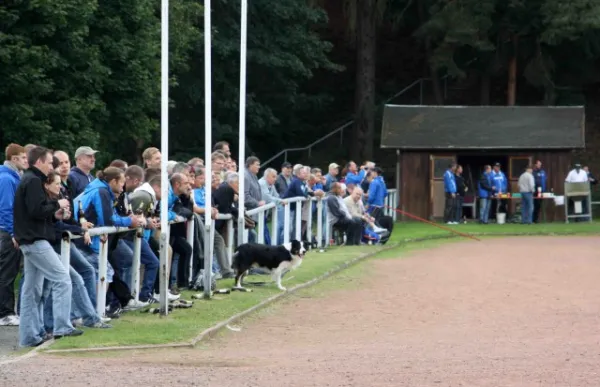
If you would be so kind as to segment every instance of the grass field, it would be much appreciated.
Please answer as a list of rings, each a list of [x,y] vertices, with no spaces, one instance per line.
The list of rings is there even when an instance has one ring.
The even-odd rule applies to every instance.
[[[217,295],[211,300],[196,300],[192,309],[177,309],[166,318],[139,312],[132,312],[122,315],[120,319],[114,321],[113,329],[105,330],[87,329],[83,336],[75,338],[64,338],[54,343],[49,349],[62,349],[173,343],[178,342],[188,342],[202,331],[231,316],[249,308],[280,292],[273,283],[262,287],[254,287],[252,293],[242,293],[234,292],[229,295]],[[459,240],[449,231],[420,223],[397,223],[385,253],[381,247],[371,246],[349,247],[334,247],[323,253],[311,250],[300,268],[284,277],[283,285],[289,288],[311,280],[359,256],[380,251],[377,258],[397,258],[412,250],[433,247],[449,240]],[[573,224],[555,223],[526,226],[517,224],[493,225],[484,225],[472,224],[448,226],[461,232],[484,236],[521,235],[574,235],[597,234],[600,230],[599,223],[577,223]],[[269,276],[248,277],[248,281],[271,281]],[[234,280],[223,280],[218,282],[219,287],[231,287]],[[183,291],[182,298],[190,300],[192,293]],[[335,286],[335,282],[323,286]]]

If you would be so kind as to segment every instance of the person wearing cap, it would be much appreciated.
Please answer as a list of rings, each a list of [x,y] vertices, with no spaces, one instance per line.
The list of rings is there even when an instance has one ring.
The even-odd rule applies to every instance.
[[[91,174],[91,172],[95,167],[95,155],[98,151],[95,150],[88,146],[83,146],[76,149],[75,156],[76,166],[72,168],[69,174],[72,186],[72,194],[74,198],[81,194],[89,183],[95,179]]]
[[[275,188],[280,197],[286,192],[292,178],[292,164],[286,161],[282,164],[281,168],[281,172],[278,176],[275,182]]]
[[[324,192],[329,192],[332,184],[338,181],[337,177],[339,173],[339,168],[340,166],[336,163],[331,163],[328,168],[328,174],[325,175],[325,182],[323,188]]]
[[[484,170],[479,179],[478,184],[478,195],[480,199],[480,205],[479,224],[488,224],[492,197],[494,196],[494,191],[492,187],[493,183],[491,177],[491,173],[492,169],[490,165],[485,165]]]

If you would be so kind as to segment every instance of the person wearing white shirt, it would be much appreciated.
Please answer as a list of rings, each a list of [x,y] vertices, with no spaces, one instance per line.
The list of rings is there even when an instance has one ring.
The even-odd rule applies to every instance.
[[[582,168],[581,164],[575,164],[574,169],[570,171],[564,182],[571,183],[582,183],[589,182],[588,173]],[[582,206],[582,215],[587,213],[587,197],[581,198]],[[574,213],[574,205],[575,199],[569,199],[569,206],[572,211],[568,211],[571,213]],[[574,218],[576,222],[586,221],[590,219],[582,217],[578,218]]]

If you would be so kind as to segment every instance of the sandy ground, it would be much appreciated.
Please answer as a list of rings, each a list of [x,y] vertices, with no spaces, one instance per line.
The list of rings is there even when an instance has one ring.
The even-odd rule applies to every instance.
[[[71,358],[43,356],[0,367],[0,386],[154,386],[177,385],[210,386],[280,386],[299,387],[320,386],[600,386],[600,272],[599,237],[541,237],[499,239],[449,244],[432,250],[417,252],[406,259],[369,261],[369,273],[360,286],[328,293],[327,297],[309,298],[296,297],[261,317],[242,323],[242,332],[230,332],[215,339],[202,348],[154,351],[99,358]]]

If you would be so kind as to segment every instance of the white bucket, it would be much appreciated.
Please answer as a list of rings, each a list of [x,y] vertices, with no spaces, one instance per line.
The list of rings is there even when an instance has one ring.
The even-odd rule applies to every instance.
[[[564,205],[564,196],[555,196],[554,199],[555,206],[560,206]]]
[[[583,210],[582,203],[582,201],[574,201],[574,210],[575,214],[582,214]]]
[[[506,218],[506,213],[497,213],[496,216],[497,224],[505,224]]]

